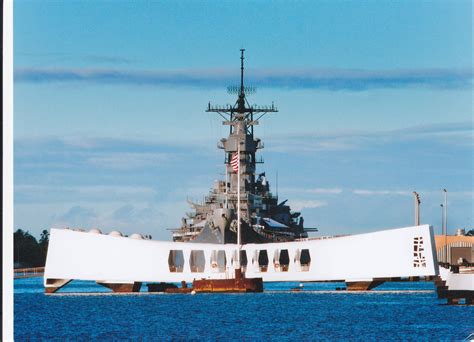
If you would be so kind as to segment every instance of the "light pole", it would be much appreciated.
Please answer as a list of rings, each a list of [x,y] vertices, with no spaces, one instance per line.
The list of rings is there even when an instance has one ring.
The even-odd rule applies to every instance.
[[[442,204],[440,204],[441,210],[441,220],[442,230],[441,234],[444,235],[445,228],[444,223],[444,205]],[[446,262],[447,257],[445,256],[443,261]],[[445,251],[445,245],[443,247],[443,251]],[[446,244],[446,239],[444,240],[445,244]]]
[[[448,208],[447,201],[447,190],[445,189],[443,189],[444,195],[444,224],[445,230],[444,234],[447,235],[447,206]]]
[[[415,191],[413,192],[415,204],[415,226],[419,226],[420,224],[420,203],[421,203],[419,194]]]
[[[445,246],[444,244],[446,259],[447,264],[448,262],[448,255],[447,236],[447,190],[445,189],[443,189],[444,195],[444,234]]]

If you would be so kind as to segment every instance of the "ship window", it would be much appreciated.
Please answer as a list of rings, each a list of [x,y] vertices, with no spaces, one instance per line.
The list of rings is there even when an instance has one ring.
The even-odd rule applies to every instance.
[[[168,261],[169,267],[170,272],[183,272],[184,262],[184,258],[183,251],[179,250],[170,250],[169,255]]]
[[[310,254],[309,249],[302,249],[299,256],[299,260],[301,268],[301,271],[309,271],[310,264],[311,262],[311,258]]]
[[[277,250],[275,251],[274,260],[274,266],[276,271],[285,272],[287,272],[289,268],[289,254],[287,249],[282,249],[284,250]]]
[[[247,254],[245,250],[240,250],[240,264],[243,271],[246,271],[247,266],[248,262],[247,258]],[[232,265],[234,265],[234,261],[237,254],[237,251],[234,251],[232,258]]]
[[[214,272],[225,272],[226,266],[226,258],[225,251],[223,250],[213,250],[211,256],[211,267]]]
[[[267,272],[269,262],[267,250],[260,250],[258,254],[258,261],[259,271],[262,272]]]
[[[190,258],[189,262],[190,264],[191,272],[197,273],[204,272],[205,266],[205,258],[204,251],[202,250],[192,250],[190,254]]]

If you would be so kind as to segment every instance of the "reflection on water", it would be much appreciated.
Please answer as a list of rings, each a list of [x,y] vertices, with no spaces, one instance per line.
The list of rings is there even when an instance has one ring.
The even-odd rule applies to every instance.
[[[15,279],[15,336],[17,340],[46,340],[55,338],[80,340],[101,339],[99,340],[176,338],[183,339],[302,339],[306,340],[321,339],[463,339],[474,331],[474,306],[446,306],[436,298],[433,283],[387,283],[370,292],[357,293],[334,290],[343,287],[344,283],[306,283],[300,292],[292,292],[293,288],[299,288],[299,283],[281,283],[265,284],[265,294],[199,294],[194,296],[187,294],[149,294],[145,292],[133,295],[123,294],[117,295],[93,282],[72,282],[58,293],[63,295],[43,295],[42,278]]]

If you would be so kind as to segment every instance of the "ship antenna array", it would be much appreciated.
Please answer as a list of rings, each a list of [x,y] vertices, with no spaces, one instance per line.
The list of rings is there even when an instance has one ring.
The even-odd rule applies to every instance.
[[[240,94],[241,92],[241,87],[239,86],[235,86],[228,86],[227,88],[227,92],[230,94]],[[256,92],[256,88],[252,86],[244,86],[243,89],[244,89],[244,93],[248,95],[249,94],[255,94]]]
[[[241,61],[240,86],[231,86],[227,87],[228,94],[238,94],[238,99],[234,105],[229,105],[223,106],[217,105],[213,105],[209,102],[206,112],[213,112],[217,113],[226,120],[234,121],[236,119],[235,114],[241,114],[240,117],[248,118],[249,116],[252,121],[254,120],[253,116],[255,114],[259,114],[258,118],[254,119],[257,121],[268,113],[274,112],[278,112],[278,109],[273,104],[270,106],[266,106],[250,105],[246,99],[246,95],[256,93],[256,88],[251,86],[244,86],[244,53],[245,49],[240,49],[241,53]]]

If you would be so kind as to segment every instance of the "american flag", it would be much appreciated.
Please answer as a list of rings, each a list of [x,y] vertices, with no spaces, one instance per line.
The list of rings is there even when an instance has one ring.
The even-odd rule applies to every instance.
[[[239,154],[235,152],[231,160],[231,165],[234,172],[238,172],[239,170],[239,165],[240,161],[239,158]]]

